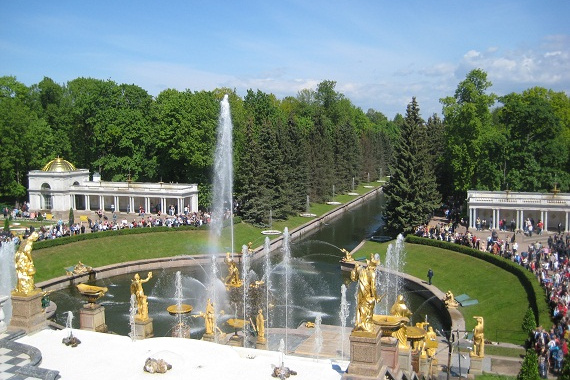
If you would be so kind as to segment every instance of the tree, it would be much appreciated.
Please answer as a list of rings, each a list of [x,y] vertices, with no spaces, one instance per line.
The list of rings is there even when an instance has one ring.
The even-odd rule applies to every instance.
[[[538,357],[534,349],[528,349],[522,363],[521,368],[517,376],[517,380],[539,380],[540,378],[538,366]]]
[[[70,208],[68,218],[68,223],[69,225],[73,225],[75,223],[74,216],[73,208]]]
[[[426,129],[419,113],[419,108],[414,96],[408,106],[402,129],[396,145],[394,163],[390,170],[391,178],[385,188],[386,200],[386,207],[385,214],[388,231],[396,233],[410,233],[418,226],[428,221],[432,213],[440,205],[440,197],[436,189],[435,177],[433,173],[432,165],[428,162],[429,156],[426,133]]]
[[[467,190],[476,188],[477,179],[476,170],[482,147],[482,135],[485,130],[491,127],[491,119],[490,107],[494,104],[496,96],[492,94],[486,94],[487,89],[491,86],[491,82],[487,81],[487,74],[478,68],[468,73],[465,80],[458,85],[454,97],[447,97],[440,100],[443,105],[443,113],[445,118],[446,134],[446,161],[450,168],[451,179],[450,184],[446,192],[464,194]]]

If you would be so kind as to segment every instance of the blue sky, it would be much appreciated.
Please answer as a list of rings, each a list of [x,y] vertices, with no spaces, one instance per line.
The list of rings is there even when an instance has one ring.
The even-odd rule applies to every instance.
[[[235,88],[242,97],[250,89],[273,93],[279,98],[294,96],[302,89],[314,89],[323,80],[337,81],[336,89],[365,111],[372,108],[391,118],[397,113],[404,114],[408,102],[416,95],[424,119],[434,113],[441,114],[440,98],[453,95],[458,84],[472,68],[482,68],[493,84],[491,91],[499,95],[539,86],[570,94],[570,0],[532,1],[517,0],[445,1],[318,1],[304,0],[282,1],[140,1],[5,1],[0,7],[0,75],[12,75],[27,85],[38,83],[46,75],[61,84],[78,77],[91,77],[138,85],[154,96],[167,88],[197,91],[224,87]]]

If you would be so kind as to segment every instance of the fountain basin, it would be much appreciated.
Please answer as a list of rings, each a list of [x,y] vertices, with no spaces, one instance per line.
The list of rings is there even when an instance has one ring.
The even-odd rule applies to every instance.
[[[331,205],[339,205],[343,203],[336,201],[328,201],[330,202],[326,202],[326,204]]]
[[[277,230],[265,230],[260,232],[264,235],[278,235],[282,233],[281,231]]]
[[[299,216],[304,217],[312,218],[317,216],[316,214],[310,213],[303,213],[299,214]]]
[[[190,305],[186,304],[176,305],[176,304],[168,307],[167,310],[171,315],[186,314],[190,313],[193,309],[194,308]]]

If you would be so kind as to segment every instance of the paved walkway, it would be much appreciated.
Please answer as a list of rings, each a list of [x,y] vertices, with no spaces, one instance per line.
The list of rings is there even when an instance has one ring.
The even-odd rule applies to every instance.
[[[38,367],[42,359],[41,352],[37,349],[31,346],[15,342],[18,339],[25,335],[23,330],[10,330],[0,334],[0,380],[32,380],[43,379],[47,380],[56,379],[59,372]]]

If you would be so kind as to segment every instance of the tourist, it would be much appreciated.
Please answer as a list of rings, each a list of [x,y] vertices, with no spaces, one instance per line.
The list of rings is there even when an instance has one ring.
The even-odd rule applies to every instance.
[[[428,271],[427,275],[428,279],[428,285],[431,285],[432,283],[432,278],[434,274],[433,270],[430,268]]]

